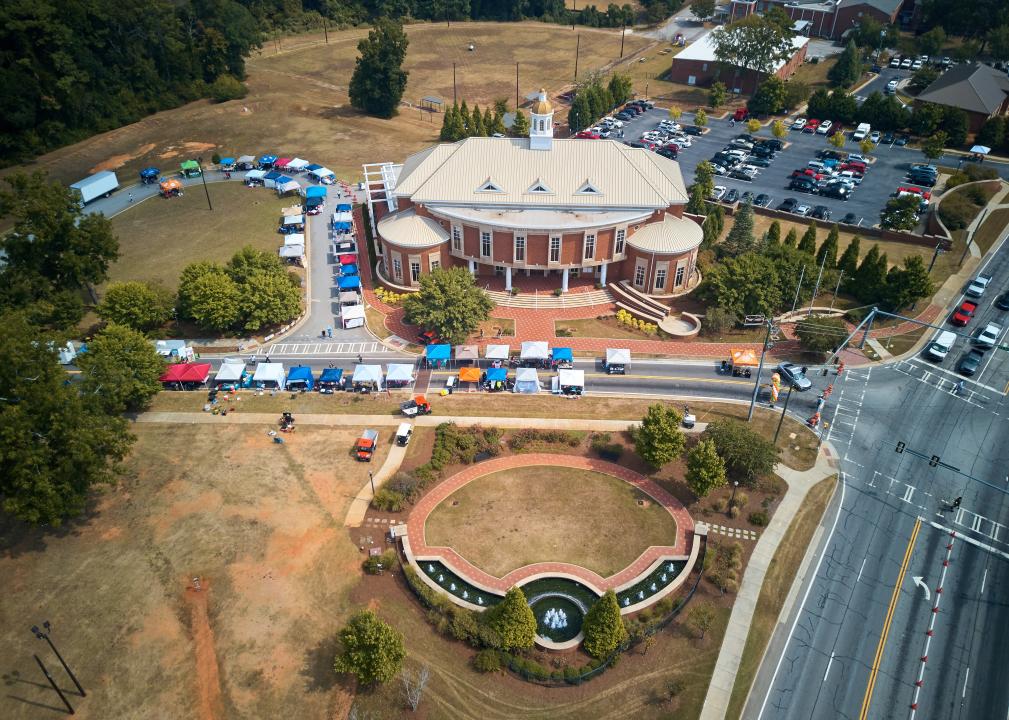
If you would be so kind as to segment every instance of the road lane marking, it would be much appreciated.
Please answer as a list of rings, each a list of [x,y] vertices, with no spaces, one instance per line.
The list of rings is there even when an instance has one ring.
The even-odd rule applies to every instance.
[[[915,489],[914,487],[910,485],[905,483],[906,488],[903,498],[902,496],[902,501],[910,503]]]
[[[957,538],[966,542],[972,545],[1009,561],[1009,554],[1000,550],[967,535],[963,535],[958,533]],[[947,532],[954,532],[954,529],[943,525],[935,521],[929,521],[934,528]]]
[[[962,694],[962,698],[965,698],[967,685],[969,676],[970,669],[969,666],[966,669],[963,687]]]
[[[826,682],[835,654],[832,650],[823,678],[823,682]]]
[[[872,665],[859,717],[860,720],[865,720],[868,715],[870,705],[883,654],[905,574],[908,566],[915,542],[921,527],[921,519],[917,518],[907,545],[894,588]]]
[[[985,586],[988,569],[986,568],[985,568],[980,589],[980,593],[978,593],[983,595],[983,594]]]
[[[856,579],[856,583],[859,581],[862,575],[867,559],[867,557],[864,557],[858,575]]]

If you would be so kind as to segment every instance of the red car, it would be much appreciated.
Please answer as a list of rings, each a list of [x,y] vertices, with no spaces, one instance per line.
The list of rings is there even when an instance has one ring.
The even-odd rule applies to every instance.
[[[840,166],[840,170],[848,170],[860,173],[864,175],[866,171],[867,167],[864,163],[855,161],[845,163]]]
[[[955,325],[961,326],[965,326],[969,323],[977,308],[977,304],[969,301],[964,301],[951,317],[950,322]]]
[[[589,130],[583,130],[575,135],[576,138],[583,139],[600,139],[601,136],[597,133],[593,132]]]
[[[898,197],[902,193],[909,193],[921,196],[924,200],[930,200],[931,196],[931,191],[925,191],[921,188],[913,186],[902,186],[897,188],[897,193]]]
[[[739,122],[744,120],[749,116],[749,112],[747,107],[742,107],[736,109],[733,115],[733,121]]]
[[[815,133],[821,121],[817,119],[809,119],[803,129],[802,133]]]

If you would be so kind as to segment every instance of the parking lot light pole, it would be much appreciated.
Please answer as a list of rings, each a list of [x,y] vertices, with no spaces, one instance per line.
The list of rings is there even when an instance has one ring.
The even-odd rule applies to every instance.
[[[773,319],[765,319],[767,327],[764,341],[762,346],[762,350],[754,383],[754,387],[752,395],[747,418],[747,422],[751,421],[760,385],[760,377],[766,353],[770,339],[771,331],[773,327]]]
[[[374,482],[373,473],[370,469],[368,473],[372,491],[373,495],[373,498],[376,493]]]
[[[201,178],[205,192],[209,210],[212,212],[213,210],[212,204],[210,199],[209,192],[205,178],[205,174],[204,169],[202,163],[204,158],[200,157],[197,160],[200,171]]]
[[[50,647],[69,676],[75,685],[82,698],[86,697],[86,693],[74,674],[69,667],[51,640],[49,633],[51,632],[51,623],[47,620],[42,624],[45,631],[40,630],[38,626],[32,626],[31,631],[37,638],[46,640]]]
[[[776,430],[772,444],[776,445],[778,438],[787,410],[788,405],[794,386],[790,384],[786,398]]]

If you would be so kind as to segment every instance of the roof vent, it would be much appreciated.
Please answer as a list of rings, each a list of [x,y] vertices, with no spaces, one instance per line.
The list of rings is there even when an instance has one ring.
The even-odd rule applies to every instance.
[[[496,184],[489,178],[477,189],[477,192],[482,192],[503,193],[504,191]]]
[[[596,188],[589,180],[586,180],[581,186],[574,194],[581,195],[602,195],[601,191]]]
[[[552,194],[552,190],[540,179],[537,179],[527,191],[528,193],[547,194]]]

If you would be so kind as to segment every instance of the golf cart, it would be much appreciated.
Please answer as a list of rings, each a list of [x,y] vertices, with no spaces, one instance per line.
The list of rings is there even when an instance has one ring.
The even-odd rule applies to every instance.
[[[407,446],[410,440],[412,433],[412,426],[408,423],[401,423],[398,427],[395,437],[395,441],[398,446]]]
[[[431,406],[424,395],[418,395],[411,399],[401,404],[400,409],[403,414],[408,417],[416,417],[420,415],[426,415],[431,414],[432,410]]]
[[[759,367],[759,357],[754,349],[747,348],[743,349],[730,349],[730,359],[721,361],[721,371],[726,373],[731,371],[731,374],[735,377],[739,377],[750,378],[752,371]]]

